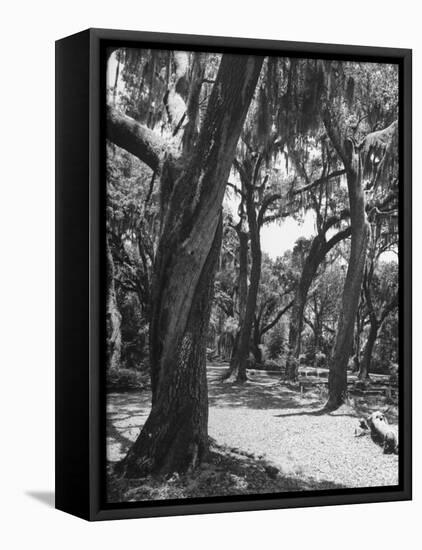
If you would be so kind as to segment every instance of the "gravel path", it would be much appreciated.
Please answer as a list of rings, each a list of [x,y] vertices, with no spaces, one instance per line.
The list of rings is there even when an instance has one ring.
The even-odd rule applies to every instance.
[[[393,485],[398,484],[398,457],[394,455],[385,455],[380,447],[373,443],[370,437],[355,437],[354,432],[358,425],[357,415],[351,407],[344,406],[333,414],[320,416],[314,413],[322,405],[316,394],[300,394],[281,385],[276,377],[258,371],[252,372],[251,380],[242,386],[231,385],[220,381],[222,370],[211,366],[208,370],[210,407],[209,418],[209,433],[219,444],[251,453],[274,464],[282,474],[312,480],[317,483],[329,481],[345,487],[363,487]],[[108,460],[115,461],[122,457],[130,444],[137,436],[149,412],[150,396],[147,391],[140,394],[109,394],[107,406],[107,448]]]

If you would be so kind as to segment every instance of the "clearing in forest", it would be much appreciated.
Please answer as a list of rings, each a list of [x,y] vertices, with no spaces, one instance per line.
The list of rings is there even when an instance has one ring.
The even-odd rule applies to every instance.
[[[262,371],[248,371],[249,381],[242,385],[233,385],[220,381],[224,368],[212,365],[207,368],[209,392],[209,434],[213,441],[210,459],[194,474],[162,480],[158,478],[146,480],[120,480],[113,476],[108,489],[115,500],[141,500],[272,492],[314,490],[347,487],[372,487],[398,484],[398,459],[396,455],[386,454],[368,437],[356,437],[355,433],[360,415],[359,402],[343,406],[332,414],[317,415],[324,402],[324,396],[318,388],[302,394],[281,384],[279,375]],[[149,413],[150,407],[150,391],[125,393],[109,393],[107,408],[107,456],[110,464],[123,458],[131,444],[137,437]],[[372,407],[383,411],[393,425],[397,422],[397,407],[378,401]]]

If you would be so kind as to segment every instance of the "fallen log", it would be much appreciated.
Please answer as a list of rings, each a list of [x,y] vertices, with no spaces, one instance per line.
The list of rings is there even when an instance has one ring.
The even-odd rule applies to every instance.
[[[387,419],[384,414],[377,410],[376,412],[372,413],[367,420],[367,424],[371,432],[372,439],[376,442],[382,445],[386,454],[391,453],[398,454],[398,434],[396,428],[389,425]]]
[[[369,434],[370,433],[370,429],[365,418],[361,418],[360,420],[359,418],[359,428],[355,428],[355,437],[361,437]]]

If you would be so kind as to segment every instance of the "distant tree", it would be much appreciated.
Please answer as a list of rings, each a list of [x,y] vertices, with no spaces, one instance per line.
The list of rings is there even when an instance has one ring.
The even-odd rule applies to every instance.
[[[360,365],[359,378],[363,380],[367,378],[369,374],[374,347],[379,333],[385,320],[398,308],[398,267],[396,262],[386,264],[380,261],[384,253],[397,250],[398,243],[397,224],[397,209],[390,209],[387,214],[383,214],[374,209],[371,213],[371,238],[364,276],[363,285],[363,291],[369,324],[369,331]]]
[[[329,180],[340,179],[339,170],[330,171],[329,164],[323,159],[323,169],[317,186],[310,183],[305,167],[302,168],[310,195],[307,200],[309,204],[309,209],[314,211],[315,215],[317,235],[312,239],[302,266],[301,274],[297,287],[291,315],[291,320],[289,338],[289,344],[294,356],[298,358],[301,352],[301,336],[303,328],[304,312],[307,301],[309,290],[321,264],[329,253],[337,244],[351,235],[351,228],[347,222],[351,213],[345,206],[345,198],[342,189],[336,189]],[[323,157],[328,159],[330,155],[327,152]]]
[[[148,325],[150,317],[151,285],[152,268],[158,235],[158,194],[154,188],[150,169],[133,156],[120,149],[109,145],[107,159],[107,241],[109,249],[108,262],[113,274],[113,280],[109,279],[110,295],[115,295],[115,307],[121,317],[121,346],[120,363],[126,367],[139,366],[141,358],[145,356],[148,337]]]
[[[344,271],[345,266],[341,257],[342,256],[330,254],[324,261],[320,267],[320,273],[314,282],[314,287],[310,292],[306,308],[304,312],[304,321],[311,328],[313,336],[312,354],[314,357],[321,353],[329,356],[336,330],[338,318],[338,311],[341,299],[342,289],[345,274]]]
[[[349,202],[351,229],[351,247],[335,343],[330,361],[329,386],[329,397],[325,407],[327,411],[335,410],[344,402],[347,391],[347,366],[353,343],[353,332],[363,278],[370,229],[367,219],[365,189],[372,189],[374,193],[382,179],[384,188],[390,187],[396,179],[397,137],[397,121],[393,122],[383,130],[368,133],[358,144],[357,139],[356,126],[350,126],[350,110],[357,98],[348,97],[348,81],[355,78],[353,74],[348,75],[347,66],[333,62],[330,66],[321,66],[326,81],[322,113],[324,124],[329,138],[346,172]]]
[[[296,284],[295,275],[288,263],[282,258],[278,258],[274,261],[264,254],[262,268],[262,273],[259,290],[258,301],[253,326],[251,346],[254,357],[257,364],[261,364],[263,360],[261,346],[264,337],[277,326],[280,321],[290,310],[293,304],[292,296],[294,288]],[[278,343],[277,336],[273,336],[273,341]]]

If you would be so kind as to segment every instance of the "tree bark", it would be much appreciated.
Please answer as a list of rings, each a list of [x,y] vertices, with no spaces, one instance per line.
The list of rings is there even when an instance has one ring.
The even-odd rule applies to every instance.
[[[378,335],[379,325],[376,320],[371,320],[370,330],[367,341],[365,345],[363,356],[359,368],[359,374],[358,376],[360,380],[365,380],[369,377],[369,373],[372,355],[375,343]]]
[[[246,306],[248,289],[247,285],[248,265],[248,248],[249,234],[239,229],[238,233],[239,241],[239,268],[238,293],[239,326],[243,325],[246,310]]]
[[[192,144],[196,140],[198,133],[198,120],[200,95],[202,87],[204,75],[204,54],[197,51],[194,55],[191,78],[190,77],[191,82],[187,104],[186,112],[187,118],[187,125],[183,135],[183,144],[184,152],[188,153]]]
[[[322,333],[322,313],[321,308],[318,312],[315,317],[314,324],[314,349],[315,355],[321,349]]]
[[[366,216],[365,207],[365,198],[361,176],[361,163],[359,153],[351,141],[346,141],[342,154],[346,169],[351,221],[351,250],[345,282],[339,319],[334,347],[330,358],[328,387],[329,391],[329,397],[324,409],[328,411],[334,411],[344,403],[347,392],[347,366],[353,343],[354,325],[359,302],[360,293],[364,271],[369,233],[369,227]]]
[[[234,373],[235,365],[235,360],[240,339],[242,327],[244,323],[248,292],[247,278],[248,274],[248,247],[249,237],[248,233],[237,227],[236,231],[239,239],[239,265],[238,288],[238,310],[239,314],[238,327],[233,343],[229,370],[223,376],[223,380],[233,381],[237,381],[241,382],[246,380],[246,365],[240,366]]]
[[[301,352],[301,336],[303,329],[303,319],[309,290],[321,263],[330,250],[339,242],[344,239],[349,237],[351,233],[350,227],[338,232],[326,242],[325,234],[334,224],[339,218],[335,217],[327,221],[321,234],[316,236],[313,240],[309,254],[305,261],[298,286],[295,295],[292,309],[290,326],[289,331],[289,346],[292,351],[294,356],[298,359]]]
[[[193,151],[178,159],[168,153],[161,169],[161,232],[154,265],[150,338],[152,405],[151,413],[139,436],[120,466],[127,476],[141,476],[153,473],[184,472],[196,466],[206,454],[208,444],[207,423],[208,408],[206,382],[205,346],[214,273],[218,258],[221,238],[221,206],[236,146],[264,59],[257,56],[243,56],[223,55],[209,102],[203,126]]]
[[[369,375],[373,351],[380,329],[390,313],[398,306],[398,295],[396,294],[393,296],[390,302],[386,304],[382,311],[378,315],[375,311],[369,286],[373,277],[370,278],[365,286],[365,293],[368,307],[370,311],[370,329],[359,371],[359,379],[363,380],[367,379]]]
[[[305,261],[298,286],[296,291],[292,308],[289,332],[289,347],[295,357],[298,358],[301,351],[301,336],[303,329],[303,317],[308,295],[309,289],[315,276],[319,266],[323,258],[321,248],[321,236],[319,235],[313,240],[309,254]]]
[[[155,173],[160,173],[164,160],[166,151],[169,149],[166,143],[152,130],[136,121],[128,116],[121,113],[109,106],[107,109],[107,117],[106,126],[107,138],[116,145],[124,149],[138,158],[150,167]]]
[[[153,386],[153,404],[151,412],[140,434],[124,460],[127,477],[140,477],[150,473],[158,473],[185,472],[195,467],[206,455],[208,448],[208,400],[205,347],[212,297],[215,269],[221,243],[221,223],[215,235],[213,244],[197,284],[195,296],[188,318],[183,338],[174,352],[173,364],[168,364],[168,371],[161,381],[155,379]],[[156,354],[159,343],[152,337],[151,344]]]
[[[243,322],[240,328],[239,338],[231,361],[229,373],[227,381],[242,383],[247,380],[246,367],[249,355],[251,335],[255,312],[261,272],[261,261],[262,257],[260,241],[260,230],[257,219],[253,197],[253,186],[249,183],[244,185],[246,193],[246,207],[248,219],[251,245],[251,255],[252,259],[251,263],[250,280],[247,296],[246,307]]]
[[[232,333],[226,331],[221,334],[218,340],[218,354],[224,361],[228,361],[231,357],[233,351],[234,345],[234,341],[235,339]]]
[[[254,318],[254,322],[252,340],[252,352],[254,356],[255,362],[258,366],[262,364],[262,351],[260,346],[261,342],[261,335],[259,323],[258,319]]]
[[[120,368],[122,342],[121,337],[121,315],[119,311],[116,298],[115,281],[115,276],[114,263],[110,247],[107,239],[106,243],[107,265],[107,286],[106,309],[107,357],[107,370]]]

